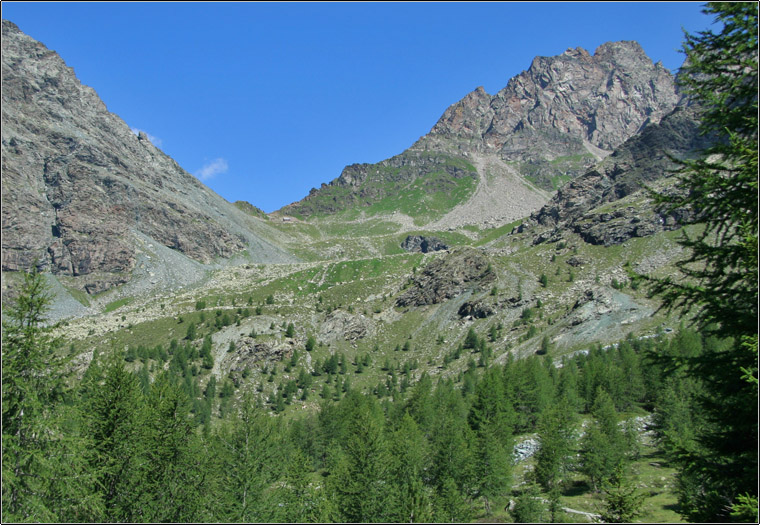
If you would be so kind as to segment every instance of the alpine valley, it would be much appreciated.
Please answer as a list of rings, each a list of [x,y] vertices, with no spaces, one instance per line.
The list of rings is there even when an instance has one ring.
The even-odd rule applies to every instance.
[[[447,108],[433,128],[402,153],[376,164],[353,164],[300,200],[268,215],[246,201],[226,202],[109,110],[94,91],[81,83],[59,55],[2,20],[2,308],[18,298],[25,271],[39,270],[52,293],[47,327],[65,342],[67,386],[83,384],[115,358],[139,379],[147,393],[160,374],[172,375],[187,395],[192,433],[209,436],[248,404],[254,404],[271,420],[284,420],[291,435],[299,434],[309,466],[304,488],[316,501],[307,514],[192,514],[98,515],[106,521],[347,521],[404,521],[378,507],[351,507],[353,485],[331,485],[334,476],[350,476],[352,447],[370,446],[371,437],[349,442],[336,460],[316,437],[347,402],[372,404],[358,418],[366,428],[335,427],[336,435],[374,431],[376,406],[385,410],[385,434],[426,435],[425,472],[405,493],[422,499],[397,504],[417,509],[416,520],[592,521],[604,513],[605,493],[585,468],[567,469],[561,484],[542,480],[539,464],[541,417],[554,403],[534,407],[528,397],[547,384],[560,391],[566,369],[587,370],[592,356],[617,370],[616,389],[637,374],[640,390],[650,380],[628,367],[643,360],[646,348],[690,336],[687,313],[662,308],[635,276],[668,277],[686,252],[678,240],[683,232],[700,232],[688,209],[656,206],[650,193],[676,194],[675,161],[694,158],[712,142],[700,131],[699,106],[680,92],[674,74],[648,58],[638,42],[609,42],[592,51],[574,47],[555,57],[538,57],[493,96],[480,87]],[[664,460],[651,405],[642,392],[611,394],[621,428],[634,429],[637,451],[632,462],[642,521],[679,521],[675,466]],[[513,373],[515,419],[509,437],[511,480],[499,492],[491,492],[477,466],[495,434],[482,434],[487,390],[493,370]],[[443,454],[444,421],[425,420],[416,402],[445,385],[463,394],[447,413],[464,411],[473,437],[472,456],[456,469],[471,467],[481,474],[444,474],[435,454]],[[579,436],[600,417],[604,381],[576,384]],[[258,474],[261,502],[300,481]],[[322,485],[336,494],[338,505],[318,499]],[[547,512],[529,518],[531,500]],[[391,479],[385,470],[372,473],[375,479]],[[295,508],[279,501],[272,512]]]

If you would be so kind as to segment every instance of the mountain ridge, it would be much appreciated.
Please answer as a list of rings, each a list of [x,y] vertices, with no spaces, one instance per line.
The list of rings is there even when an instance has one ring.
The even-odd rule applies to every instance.
[[[251,260],[263,262],[292,261],[292,257],[274,243],[279,234],[220,197],[153,145],[145,134],[135,134],[120,117],[110,112],[92,88],[82,85],[58,54],[21,32],[13,22],[2,20],[3,73],[2,138],[3,197],[2,225],[3,237],[2,269],[6,271],[28,269],[34,262],[60,276],[76,277],[72,285],[93,294],[127,282],[136,268],[158,255],[137,238],[142,236],[178,252],[192,260],[207,265],[248,250]]]
[[[593,210],[639,193],[646,200],[646,188],[670,176],[678,167],[677,159],[686,159],[708,146],[713,139],[700,133],[698,121],[698,108],[684,98],[673,111],[625,142],[596,166],[559,189],[548,202],[525,222],[526,227],[531,225],[549,227],[552,231],[541,234],[535,242],[542,242],[564,230],[573,230],[591,244],[619,244],[633,236],[650,235],[658,231],[678,229],[685,221],[687,210],[655,210],[643,205],[642,210],[608,210],[594,215]]]
[[[364,181],[387,166],[416,165],[417,173],[407,174],[405,180],[415,177],[424,178],[441,164],[441,157],[471,163],[472,155],[489,156],[494,161],[509,163],[520,177],[546,191],[551,192],[563,181],[576,177],[605,157],[616,147],[651,123],[656,123],[674,108],[679,98],[672,75],[659,63],[653,64],[638,43],[631,41],[603,43],[592,55],[581,48],[569,49],[556,57],[535,57],[529,69],[510,79],[507,86],[492,96],[479,87],[447,108],[431,130],[400,154],[375,164],[350,165],[334,180],[310,192],[305,198],[282,208],[278,213],[307,217],[334,214],[354,207],[369,208],[385,195],[375,190],[368,191]],[[538,209],[549,198],[547,193],[542,200],[519,208],[519,214],[526,216]],[[510,191],[504,191],[501,197],[508,206],[518,207],[522,198],[510,198]],[[432,220],[440,227],[445,213],[441,213]],[[462,205],[476,190],[472,188],[467,197],[456,204]],[[488,175],[474,170],[481,181]],[[447,191],[433,185],[432,191]],[[502,224],[515,218],[501,218]],[[393,183],[393,176],[384,180]]]

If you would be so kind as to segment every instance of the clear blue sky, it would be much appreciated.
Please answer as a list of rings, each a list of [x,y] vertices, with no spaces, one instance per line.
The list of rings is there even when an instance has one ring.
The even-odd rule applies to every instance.
[[[145,131],[163,151],[229,201],[246,200],[270,213],[305,196],[311,188],[338,177],[345,164],[380,161],[401,152],[430,130],[446,108],[480,85],[492,94],[505,87],[509,79],[528,68],[534,56],[554,56],[569,48],[582,47],[592,52],[604,41],[637,40],[651,58],[673,71],[682,65],[682,28],[692,33],[710,27],[712,18],[701,14],[702,3],[681,2],[581,3],[435,3],[138,3],[82,3],[2,2],[2,17],[16,23],[21,30],[59,53],[83,83],[94,88],[109,108],[135,129]]]

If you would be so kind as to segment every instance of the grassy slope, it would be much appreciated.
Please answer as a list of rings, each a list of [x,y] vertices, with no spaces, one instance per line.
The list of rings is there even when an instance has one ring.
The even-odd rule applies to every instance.
[[[474,167],[463,159],[441,153],[426,152],[421,155],[406,153],[399,156],[403,161],[401,166],[393,166],[383,163],[363,166],[364,178],[349,185],[332,183],[321,188],[303,200],[285,207],[282,212],[300,219],[307,217],[311,219],[336,219],[342,222],[354,221],[359,218],[381,216],[398,212],[411,216],[417,225],[423,225],[442,216],[456,205],[466,200],[477,187],[477,173]]]
[[[387,358],[400,363],[413,358],[434,374],[455,374],[465,368],[467,359],[451,363],[443,370],[442,358],[457,346],[471,326],[483,337],[499,323],[505,328],[493,344],[495,359],[511,351],[525,355],[536,351],[544,333],[556,341],[553,351],[557,356],[584,348],[595,342],[606,344],[625,336],[630,331],[637,334],[652,333],[664,324],[673,325],[661,315],[648,316],[653,307],[642,290],[632,290],[628,284],[622,290],[612,290],[613,279],[626,284],[625,264],[634,267],[673,251],[675,232],[631,240],[620,246],[606,247],[588,245],[572,234],[563,242],[533,246],[526,234],[492,238],[496,233],[487,230],[475,242],[462,235],[439,233],[451,245],[488,244],[486,251],[497,276],[494,289],[476,289],[441,304],[409,309],[395,307],[395,299],[416,272],[432,259],[446,254],[406,254],[398,246],[405,235],[382,235],[372,238],[377,247],[385,246],[386,255],[367,257],[365,249],[355,249],[360,257],[338,261],[318,261],[295,265],[278,265],[275,271],[267,266],[250,266],[221,270],[198,289],[147,301],[111,302],[101,318],[73,319],[66,330],[79,348],[116,348],[142,344],[168,344],[172,338],[183,338],[189,321],[199,324],[199,336],[211,332],[215,308],[236,313],[238,309],[261,307],[263,315],[240,318],[240,326],[224,328],[224,341],[272,325],[294,322],[298,336],[293,346],[302,345],[307,335],[318,335],[332,309],[367,326],[367,336],[354,341],[332,338],[314,352],[313,360],[339,351],[351,358],[371,352],[375,364]],[[618,323],[603,330],[604,315],[590,320],[588,325],[598,330],[589,338],[568,339],[561,336],[574,328],[573,305],[590,287],[601,287],[626,297],[648,315],[633,316],[628,324]],[[480,299],[495,306],[496,314],[484,319],[460,319],[456,311],[465,300]],[[372,366],[356,378],[360,383],[375,384],[386,375]],[[524,308],[533,308],[534,336],[528,339],[529,325],[520,320]],[[200,299],[207,303],[206,321],[202,324],[194,304]],[[408,341],[413,350],[407,354],[393,351]],[[566,263],[573,258],[585,261],[576,268]],[[549,278],[545,289],[538,281],[543,272]],[[515,306],[508,301],[522,295],[523,301]],[[346,250],[357,240],[346,238]],[[315,242],[334,243],[334,237]],[[275,340],[285,343],[284,337],[272,335]],[[275,304],[265,304],[271,294]],[[438,335],[446,342],[438,343]],[[667,272],[664,267],[655,272]]]
[[[510,352],[525,356],[536,352],[545,334],[555,342],[550,352],[555,358],[599,343],[606,344],[624,337],[629,331],[640,336],[677,323],[657,313],[599,329],[603,315],[574,327],[573,306],[588,287],[600,287],[626,296],[637,305],[652,307],[643,290],[633,290],[628,283],[619,290],[612,288],[613,279],[626,284],[625,264],[637,269],[672,256],[677,231],[631,240],[620,246],[605,247],[588,245],[574,234],[566,234],[561,242],[532,245],[530,234],[507,235],[514,225],[476,232],[476,239],[453,232],[435,232],[453,246],[471,246],[485,251],[497,276],[494,288],[474,289],[441,304],[406,309],[395,307],[395,300],[418,271],[435,258],[446,257],[446,253],[407,254],[399,246],[406,233],[385,233],[380,222],[367,240],[382,255],[368,256],[368,246],[357,244],[352,227],[335,224],[325,228],[309,224],[284,224],[278,227],[294,229],[305,240],[302,253],[319,253],[321,244],[341,247],[356,257],[343,260],[321,260],[291,265],[250,265],[220,270],[199,288],[159,298],[112,301],[100,316],[70,321],[61,331],[79,351],[107,351],[161,344],[167,348],[171,339],[183,340],[190,322],[197,326],[196,348],[207,333],[213,336],[216,365],[212,371],[197,367],[201,389],[213,373],[241,382],[237,397],[243,390],[254,389],[265,399],[287,381],[297,377],[301,367],[311,370],[315,362],[339,353],[346,356],[348,372],[329,382],[332,390],[348,378],[353,388],[368,390],[389,379],[388,363],[401,383],[404,368],[410,369],[407,379],[412,382],[423,373],[455,378],[480,357],[465,350],[460,358],[447,363],[444,359],[462,342],[470,326],[483,338],[497,325],[503,326],[496,340],[489,343],[494,349],[493,362],[498,362]],[[676,499],[670,491],[673,473],[649,446],[637,465],[642,490],[650,490],[642,521],[676,521],[678,517],[672,509]],[[600,500],[579,482],[562,497],[566,507],[595,513]],[[366,336],[351,340],[323,332],[327,321],[338,318],[353,319],[366,327]],[[284,411],[294,417],[304,409],[315,409],[328,377],[314,377],[306,401],[294,400]],[[456,313],[463,301],[480,299],[496,306],[496,314],[484,319],[461,319]],[[266,344],[282,350],[281,354],[253,358],[244,348],[248,344]],[[587,324],[592,330],[592,337],[562,338]],[[320,344],[309,354],[303,348],[309,335],[315,335]],[[229,326],[216,330],[214,320],[225,313],[232,319]],[[300,353],[298,364],[289,371],[285,369],[294,349]],[[285,338],[285,326],[292,321],[297,329],[295,338]],[[530,324],[521,320],[523,310],[529,307],[535,312]],[[370,364],[357,374],[357,362],[368,355]],[[490,519],[509,520],[508,514],[496,512]],[[154,372],[161,363],[148,358],[147,365]],[[567,520],[586,521],[582,515],[568,514]],[[543,272],[549,278],[546,288],[538,280]],[[570,259],[584,260],[581,266],[568,265]],[[235,352],[227,352],[230,341],[239,346]],[[667,274],[668,265],[650,271]],[[202,311],[195,310],[197,300],[206,303]],[[509,301],[521,296],[523,301],[513,306]]]

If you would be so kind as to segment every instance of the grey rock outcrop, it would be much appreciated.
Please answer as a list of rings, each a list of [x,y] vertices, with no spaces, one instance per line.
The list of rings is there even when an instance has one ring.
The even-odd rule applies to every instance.
[[[429,264],[416,276],[412,279],[411,286],[398,297],[396,302],[396,306],[419,306],[437,304],[458,296],[469,289],[481,289],[495,281],[495,274],[491,269],[487,259],[480,251],[471,249],[456,251],[435,260]]]
[[[533,435],[523,439],[514,445],[513,451],[513,455],[515,463],[519,463],[524,461],[535,455],[535,454],[540,448],[540,442],[535,435]]]
[[[485,318],[495,314],[496,312],[494,305],[489,303],[484,300],[478,300],[476,301],[468,301],[462,304],[458,311],[459,317]]]
[[[151,143],[146,134],[135,135],[124,121],[109,111],[93,89],[81,84],[70,67],[54,52],[22,32],[14,23],[2,20],[2,270],[9,271],[27,269],[34,263],[57,274],[77,277],[77,285],[92,294],[129,280],[141,253],[140,235],[173,249],[198,262],[207,263],[247,250],[252,259],[262,262],[291,260],[285,252],[274,245],[266,228],[211,191]]]
[[[652,311],[650,307],[637,303],[630,295],[599,285],[594,285],[584,290],[573,305],[570,311],[564,316],[563,321],[571,329],[561,335],[557,340],[559,345],[572,338],[583,339],[594,333],[598,334],[608,331],[619,331],[621,327],[650,315]]]
[[[611,245],[621,243],[632,237],[643,237],[660,231],[675,229],[683,225],[689,214],[686,210],[673,211],[655,210],[652,203],[647,204],[642,188],[671,175],[677,165],[671,158],[688,158],[708,145],[710,138],[700,135],[697,110],[684,101],[657,124],[652,124],[623,144],[612,154],[592,169],[562,187],[545,206],[531,216],[531,221],[537,225],[553,227],[554,232],[570,228],[591,244]],[[627,197],[631,200],[638,195],[635,205],[621,205],[615,209],[597,209],[606,204],[620,202]],[[537,236],[535,243],[543,242],[556,236],[550,231]]]
[[[342,310],[335,310],[326,316],[325,320],[321,323],[319,335],[320,340],[328,342],[333,342],[340,339],[353,342],[364,338],[372,330],[373,322],[369,319],[362,315],[356,315],[348,313]]]
[[[419,253],[425,253],[437,251],[447,250],[449,247],[439,239],[435,237],[422,236],[418,235],[410,235],[401,243],[401,248],[408,252]]]

